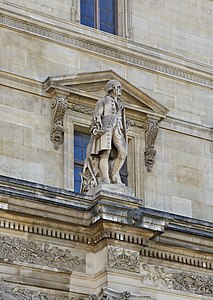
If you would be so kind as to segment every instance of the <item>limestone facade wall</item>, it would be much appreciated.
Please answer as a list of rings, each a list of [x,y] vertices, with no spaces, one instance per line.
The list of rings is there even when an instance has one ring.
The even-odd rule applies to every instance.
[[[146,206],[197,218],[210,220],[212,215],[213,177],[213,149],[212,145],[213,107],[210,70],[211,65],[210,36],[211,25],[210,14],[212,7],[212,1],[182,1],[162,1],[132,1],[131,11],[132,15],[132,35],[130,39],[118,36],[114,36],[80,25],[77,18],[72,21],[71,6],[79,8],[77,1],[60,1],[60,9],[57,1],[23,1],[3,2],[2,54],[3,83],[0,115],[1,127],[1,174],[58,187],[72,189],[72,182],[66,180],[65,170],[70,169],[66,165],[64,154],[66,150],[63,145],[59,150],[55,150],[49,138],[51,127],[50,96],[45,94],[42,84],[47,77],[51,76],[108,70],[112,70],[169,109],[168,117],[160,123],[160,129],[156,144],[157,155],[155,164],[150,174],[144,171],[145,167],[141,166],[143,177],[141,184],[143,188],[142,194]],[[85,39],[82,44],[68,38]],[[116,53],[123,50],[121,58]],[[106,52],[104,47],[112,47]]]

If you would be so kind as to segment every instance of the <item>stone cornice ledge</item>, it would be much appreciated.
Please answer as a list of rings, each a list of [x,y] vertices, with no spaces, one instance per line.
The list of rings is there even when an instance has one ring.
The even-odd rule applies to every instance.
[[[48,39],[50,41],[57,43],[63,44],[69,47],[75,48],[81,51],[87,51],[97,55],[105,56],[125,64],[129,64],[149,71],[154,72],[196,84],[211,88],[213,87],[213,78],[209,67],[209,72],[200,70],[200,68],[186,66],[180,63],[172,62],[165,58],[166,55],[153,55],[153,51],[149,51],[148,55],[141,47],[136,53],[136,49],[130,50],[130,48],[123,38],[107,35],[108,43],[106,44],[105,37],[103,42],[99,37],[98,33],[91,36],[85,34],[83,27],[80,31],[80,25],[78,26],[72,23],[69,27],[65,21],[65,29],[62,25],[63,20],[60,20],[60,23],[52,25],[49,17],[45,20],[44,16],[42,21],[34,18],[7,12],[2,10],[0,20],[3,26],[29,34]],[[100,37],[105,36],[106,35],[102,33]],[[78,27],[78,31],[73,30]],[[82,32],[84,33],[82,39]],[[110,41],[110,47],[108,45]]]
[[[147,230],[156,231],[160,233],[169,230],[205,238],[212,238],[213,234],[212,230],[213,224],[210,222],[178,215],[149,208],[142,207],[142,201],[136,198],[123,195],[118,195],[114,193],[103,193],[93,197],[81,194],[58,188],[5,176],[0,175],[0,189],[1,201],[0,210],[9,212],[11,203],[6,199],[13,198],[14,203],[17,201],[14,199],[24,199],[23,204],[19,203],[19,209],[15,209],[16,213],[20,210],[23,214],[22,205],[27,209],[27,201],[30,203],[37,202],[37,210],[39,210],[38,205],[40,201],[45,217],[44,207],[48,211],[48,207],[57,206],[64,210],[64,215],[69,211],[79,211],[79,217],[74,220],[74,214],[71,220],[69,215],[69,223],[76,224],[80,221],[80,225],[89,226],[95,223],[99,220],[105,220],[133,226],[136,228],[143,228]],[[80,218],[84,217],[87,221],[82,223]],[[30,213],[37,214],[34,207]],[[45,203],[45,206],[41,204]]]

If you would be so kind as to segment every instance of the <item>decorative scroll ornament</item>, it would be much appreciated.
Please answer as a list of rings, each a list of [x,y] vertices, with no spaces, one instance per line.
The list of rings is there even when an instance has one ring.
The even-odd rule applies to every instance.
[[[213,296],[213,278],[210,276],[205,276],[197,274],[183,272],[179,272],[168,268],[164,268],[156,266],[146,264],[142,264],[142,282],[146,284],[152,284],[170,289],[178,290],[205,296]]]
[[[67,100],[65,96],[55,96],[55,97],[52,101],[51,107],[52,113],[52,127],[50,137],[51,140],[54,144],[55,149],[58,150],[60,144],[61,145],[63,143],[64,139],[64,132],[63,121],[64,117],[68,104]]]
[[[34,264],[56,268],[68,271],[73,271],[71,270],[77,269],[80,264],[79,256],[72,256],[70,249],[64,249],[57,247],[50,247],[50,245],[46,243],[37,243],[33,241],[27,241],[23,239],[18,238],[14,238],[6,236],[0,236],[0,259],[10,262],[17,262]]]
[[[108,254],[108,266],[111,268],[127,271],[132,272],[138,273],[140,272],[139,259],[139,253],[135,251],[126,250],[122,248],[113,247],[109,247]]]
[[[150,120],[148,123],[148,128],[146,132],[146,137],[145,156],[145,163],[148,172],[151,172],[151,170],[154,164],[155,160],[156,150],[154,149],[154,145],[158,134],[159,128],[158,122],[155,120]]]

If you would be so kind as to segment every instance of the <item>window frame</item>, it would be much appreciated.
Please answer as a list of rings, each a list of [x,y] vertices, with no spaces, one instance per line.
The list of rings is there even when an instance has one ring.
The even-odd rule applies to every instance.
[[[117,3],[117,34],[113,35],[115,36],[120,36],[129,39],[133,39],[134,31],[132,24],[132,1],[128,0],[118,0]],[[71,21],[78,23],[82,26],[84,26],[90,30],[99,30],[95,28],[94,28],[81,24],[81,16],[80,9],[81,11],[80,4],[80,0],[72,0],[71,3]]]
[[[118,1],[116,0],[111,0],[112,2],[113,10],[112,8],[111,13],[113,21],[112,31],[105,30],[101,28],[103,24],[102,20],[101,19],[101,8],[100,1],[102,0],[92,0],[94,1],[93,16],[94,16],[93,21],[93,26],[88,25],[83,23],[84,16],[80,14],[80,20],[81,24],[87,26],[91,28],[95,28],[104,32],[106,32],[112,34],[117,35],[118,31],[118,8]],[[82,3],[80,3],[80,10],[82,7]],[[86,19],[91,19],[93,18],[89,18],[89,15],[87,15],[88,18]],[[107,23],[106,26],[107,27],[108,27]],[[84,0],[79,0],[82,1]],[[86,9],[86,6],[85,7]]]
[[[128,186],[135,192],[135,196],[139,198],[144,199],[144,175],[145,169],[144,162],[145,140],[145,131],[142,131],[141,128],[131,127],[128,132],[128,157],[127,161],[128,181]],[[64,136],[64,188],[70,190],[74,191],[74,130],[90,134],[89,129],[91,122],[92,115],[79,112],[68,110],[65,116],[64,125],[65,129]]]

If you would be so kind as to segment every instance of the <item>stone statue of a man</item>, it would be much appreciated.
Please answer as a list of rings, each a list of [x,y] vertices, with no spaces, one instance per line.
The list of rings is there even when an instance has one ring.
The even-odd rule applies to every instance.
[[[87,156],[84,164],[84,168],[82,176],[82,192],[86,192],[90,190],[90,188],[99,184],[100,183],[115,183],[122,184],[120,177],[119,172],[127,156],[127,141],[126,128],[125,111],[120,99],[121,93],[121,85],[119,81],[115,80],[109,80],[106,85],[106,96],[98,101],[97,101],[91,126],[91,139],[87,149]]]

